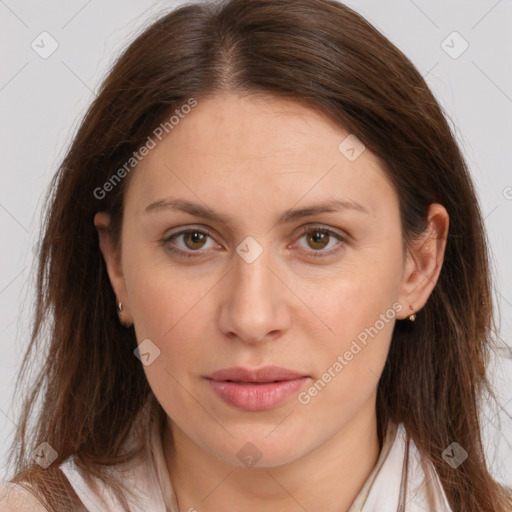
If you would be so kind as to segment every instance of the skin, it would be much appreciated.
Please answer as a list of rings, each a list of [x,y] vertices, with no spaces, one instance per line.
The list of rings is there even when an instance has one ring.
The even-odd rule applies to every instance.
[[[237,366],[256,368],[272,363],[310,376],[301,391],[308,390],[349,347],[354,339],[396,303],[403,307],[395,319],[404,319],[424,306],[438,278],[446,242],[448,215],[442,205],[431,204],[424,238],[405,248],[401,235],[398,198],[377,157],[367,149],[352,162],[337,147],[350,134],[307,106],[275,97],[226,94],[206,97],[147,156],[132,175],[125,196],[121,251],[117,251],[107,231],[109,216],[101,211],[94,218],[112,286],[123,306],[122,321],[134,324],[137,340],[150,339],[162,352],[145,370],[150,386],[169,417],[163,439],[166,461],[181,510],[219,511],[227,506],[234,511],[347,511],[375,464],[380,453],[376,416],[376,387],[386,359],[395,320],[390,321],[308,404],[300,404],[296,394],[272,410],[244,411],[227,404],[215,395],[203,377],[217,370]],[[287,209],[301,208],[334,198],[355,201],[368,210],[367,214],[353,209],[316,214],[279,225],[277,218]],[[231,219],[228,225],[164,207],[144,211],[151,202],[178,197],[205,205]],[[264,249],[260,256],[250,264],[237,254],[236,247],[249,235]],[[248,441],[256,446],[262,457],[254,467],[246,467],[236,455]],[[198,240],[183,235],[162,244],[162,239],[188,227],[209,230],[212,235]],[[302,226],[328,228],[347,238],[344,243],[331,234],[319,242],[314,233],[301,234]],[[173,254],[167,248],[174,247],[201,255],[187,259]],[[325,257],[313,257],[331,249],[337,252]]]

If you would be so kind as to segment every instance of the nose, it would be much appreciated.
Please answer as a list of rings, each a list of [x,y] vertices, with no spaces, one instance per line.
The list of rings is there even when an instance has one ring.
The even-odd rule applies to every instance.
[[[288,329],[291,324],[291,309],[288,302],[292,299],[290,290],[282,283],[287,281],[283,276],[279,277],[280,273],[268,250],[264,251],[255,261],[249,262],[237,254],[234,258],[234,267],[229,273],[224,281],[220,313],[218,318],[220,330],[227,336],[248,343],[262,342],[277,338]]]

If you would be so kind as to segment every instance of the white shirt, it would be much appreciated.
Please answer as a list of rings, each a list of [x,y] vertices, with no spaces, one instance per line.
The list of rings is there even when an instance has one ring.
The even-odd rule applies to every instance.
[[[396,512],[401,509],[407,512],[453,512],[448,503],[438,477],[431,462],[422,460],[417,449],[411,439],[409,447],[409,460],[407,494],[401,498],[404,461],[406,446],[406,433],[403,425],[390,424],[377,463],[350,508],[347,512]],[[117,466],[108,468],[122,478],[122,482],[140,495],[140,499],[135,503],[130,502],[130,512],[180,512],[165,461],[162,443],[162,432],[157,421],[153,421],[148,434],[146,456],[128,466]],[[122,512],[122,508],[115,498],[112,492],[96,479],[99,490],[97,495],[77,470],[72,456],[59,466],[83,503],[90,512]],[[405,508],[398,508],[405,503]]]

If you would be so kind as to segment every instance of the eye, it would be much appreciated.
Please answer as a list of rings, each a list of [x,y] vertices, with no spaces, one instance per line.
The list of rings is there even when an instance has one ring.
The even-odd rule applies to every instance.
[[[207,242],[211,235],[209,232],[202,229],[194,228],[190,228],[172,234],[161,241],[168,251],[172,252],[180,256],[188,258],[192,257],[199,256],[204,252],[202,249],[208,249]],[[181,240],[181,244],[176,242]]]
[[[213,242],[212,234],[207,230],[196,228],[189,228],[174,233],[161,240],[161,244],[170,252],[184,258],[199,257],[203,255],[209,249],[219,246]],[[317,258],[330,256],[336,254],[342,250],[347,240],[343,235],[329,228],[321,226],[304,226],[301,230],[299,240],[305,239],[308,247],[301,246],[308,253],[307,257]],[[212,240],[212,244],[208,245],[208,239]]]
[[[308,255],[314,258],[321,257],[326,257],[337,253],[342,250],[347,240],[343,235],[329,228],[318,226],[304,226],[301,230],[301,236],[299,240],[305,238],[308,245],[305,249],[312,254]]]

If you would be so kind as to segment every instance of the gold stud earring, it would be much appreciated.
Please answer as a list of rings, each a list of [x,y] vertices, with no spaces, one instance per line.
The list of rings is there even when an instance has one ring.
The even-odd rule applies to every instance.
[[[410,310],[412,310],[413,312],[409,317],[409,321],[412,322],[414,322],[416,319],[416,314],[414,312],[414,308],[410,305],[409,306]]]

